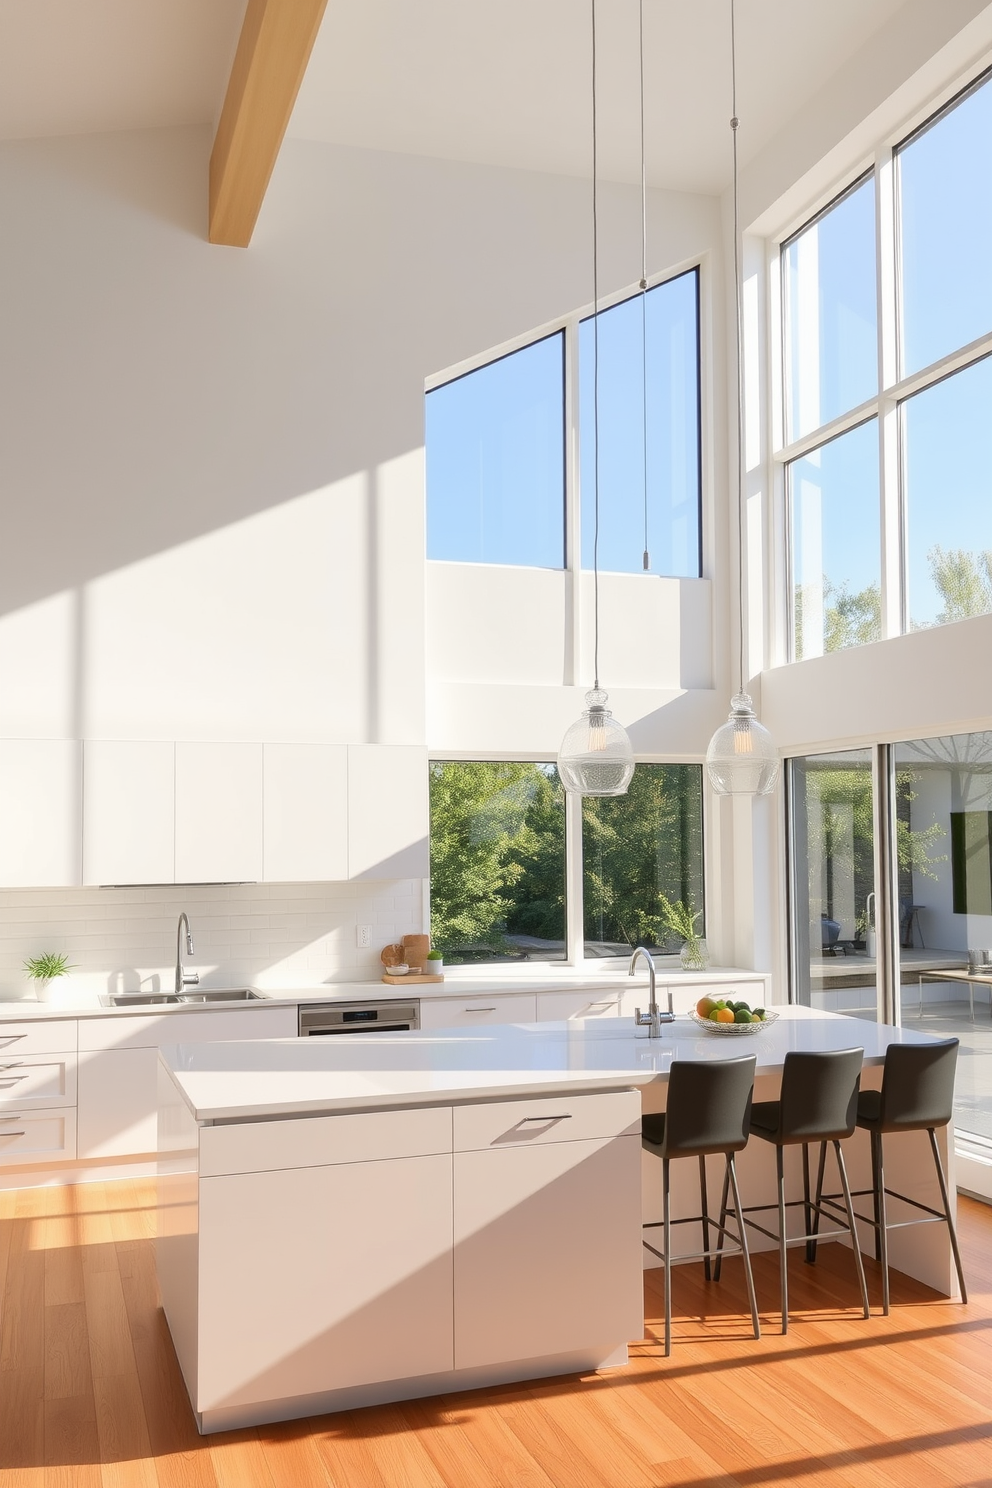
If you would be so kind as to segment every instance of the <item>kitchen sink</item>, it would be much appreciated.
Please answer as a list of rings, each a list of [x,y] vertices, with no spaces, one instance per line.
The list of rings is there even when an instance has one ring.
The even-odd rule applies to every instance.
[[[101,994],[100,1003],[107,1007],[151,1007],[165,1005],[194,1004],[221,1004],[263,1000],[262,995],[249,988],[232,989],[197,989],[179,994],[167,992],[144,992]]]

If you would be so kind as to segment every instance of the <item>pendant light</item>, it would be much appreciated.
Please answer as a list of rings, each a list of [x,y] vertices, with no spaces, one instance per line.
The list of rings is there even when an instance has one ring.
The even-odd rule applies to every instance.
[[[744,644],[743,455],[742,293],[741,288],[737,118],[735,0],[730,0],[731,14],[732,103],[734,256],[735,309],[735,362],[737,399],[736,466],[739,584],[740,688],[732,699],[728,721],[715,732],[707,748],[706,765],[709,781],[715,793],[727,795],[767,795],[773,790],[779,771],[779,758],[771,735],[757,720],[751,697],[745,692]]]
[[[599,585],[598,562],[599,530],[599,445],[598,266],[598,166],[596,89],[596,0],[591,0],[592,42],[592,205],[593,227],[593,362],[594,526],[594,687],[585,695],[586,708],[581,717],[566,731],[558,755],[559,776],[566,791],[581,796],[618,796],[626,793],[634,770],[633,750],[629,737],[606,706],[608,695],[599,685]]]

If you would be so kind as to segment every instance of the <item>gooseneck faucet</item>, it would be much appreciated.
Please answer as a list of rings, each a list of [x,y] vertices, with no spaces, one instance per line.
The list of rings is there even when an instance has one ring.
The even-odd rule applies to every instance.
[[[198,984],[199,978],[197,972],[187,973],[183,967],[182,932],[185,924],[187,954],[192,955],[194,952],[193,941],[186,912],[182,912],[179,917],[177,932],[177,948],[175,978],[175,993],[180,996],[186,986]]]
[[[652,956],[645,947],[639,946],[634,950],[629,963],[628,975],[632,977],[639,957],[643,957],[647,965],[649,980],[649,1009],[643,1014],[640,1008],[635,1008],[635,1027],[647,1027],[649,1038],[660,1038],[662,1023],[670,1023],[675,1021],[671,986],[667,986],[668,1011],[663,1013],[658,1009],[656,993],[656,970]]]

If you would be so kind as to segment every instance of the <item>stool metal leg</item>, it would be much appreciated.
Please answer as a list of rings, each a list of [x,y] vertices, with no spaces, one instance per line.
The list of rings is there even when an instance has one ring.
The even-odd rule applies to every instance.
[[[802,1143],[802,1152],[803,1185],[804,1195],[804,1232],[809,1238],[812,1231],[812,1212],[810,1202],[810,1181],[808,1143]],[[815,1259],[814,1241],[807,1237],[806,1248],[806,1261],[811,1264]]]
[[[724,1228],[726,1224],[728,1209],[728,1197],[730,1181],[730,1171],[732,1159],[732,1154],[726,1154],[725,1161],[725,1170],[720,1209],[719,1229],[714,1270],[714,1281],[719,1282],[721,1274],[724,1237]],[[740,1216],[738,1212],[738,1223],[740,1226]]]
[[[782,1334],[788,1334],[788,1297],[786,1211],[783,1146],[776,1145],[778,1196],[779,1222],[780,1276],[780,1294],[782,1317]]]
[[[701,1222],[704,1256],[704,1276],[707,1281],[711,1281],[711,1263],[709,1253],[709,1224],[707,1200],[707,1187],[705,1158],[701,1155],[698,1160],[701,1204]]]
[[[833,1144],[835,1151],[845,1202],[854,1253],[863,1302],[863,1315],[866,1319],[870,1317],[870,1311],[867,1288],[853,1206],[840,1140],[835,1140]]]
[[[883,1315],[888,1315],[890,1311],[890,1291],[887,1234],[887,1223],[883,1145],[881,1135],[873,1132],[871,1141],[876,1227],[876,1253],[882,1272]]]
[[[962,1302],[967,1303],[967,1293],[954,1222],[951,1216],[945,1178],[933,1127],[928,1129],[931,1147],[937,1173],[948,1231],[960,1287]]]
[[[754,1334],[755,1339],[760,1339],[760,1326],[751,1264],[737,1181],[734,1154],[727,1154],[727,1177],[732,1185],[735,1212],[739,1232]]]
[[[811,1247],[811,1255],[807,1256],[811,1263],[816,1261],[817,1238],[819,1227],[819,1207],[822,1198],[826,1156],[826,1142],[821,1142],[815,1198],[811,1231],[813,1236]]]
[[[664,1353],[666,1357],[670,1356],[672,1343],[671,1334],[671,1248],[670,1187],[670,1160],[666,1158],[663,1162],[663,1215],[664,1285],[665,1332]]]

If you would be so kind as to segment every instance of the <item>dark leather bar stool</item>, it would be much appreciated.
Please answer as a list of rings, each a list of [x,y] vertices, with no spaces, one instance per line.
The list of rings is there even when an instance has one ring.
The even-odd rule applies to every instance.
[[[664,1262],[665,1356],[671,1354],[671,1228],[672,1224],[701,1223],[703,1250],[680,1259],[704,1259],[706,1280],[711,1280],[710,1257],[720,1255],[725,1235],[739,1245],[744,1264],[754,1336],[760,1338],[760,1326],[733,1155],[747,1145],[756,1058],[752,1055],[712,1061],[673,1061],[669,1077],[666,1113],[645,1115],[642,1119],[642,1147],[662,1159],[663,1221],[646,1224],[645,1228],[663,1227],[663,1252],[644,1240],[645,1247]],[[673,1158],[698,1157],[701,1205],[701,1215],[672,1220],[670,1210],[670,1163]],[[705,1161],[707,1155],[723,1154],[726,1160],[720,1223],[710,1218],[708,1212]],[[735,1235],[726,1229],[728,1190],[732,1189],[739,1234]],[[719,1232],[719,1248],[710,1250],[710,1226]]]
[[[847,1232],[851,1233],[865,1319],[870,1316],[866,1283],[856,1229],[853,1205],[840,1141],[851,1136],[855,1129],[863,1048],[823,1052],[788,1052],[785,1057],[779,1101],[755,1102],[751,1114],[750,1133],[776,1146],[778,1205],[747,1206],[744,1211],[744,1222],[779,1244],[782,1333],[788,1332],[788,1292],[787,1247],[805,1242],[807,1261],[815,1260],[815,1240],[827,1238],[817,1234],[822,1200],[822,1178],[828,1141],[834,1148],[844,1197],[847,1218],[844,1231],[830,1231],[830,1237]],[[785,1201],[784,1147],[802,1144],[804,1199]],[[822,1143],[816,1201],[811,1200],[808,1153],[809,1143]],[[800,1205],[804,1208],[805,1231],[802,1236],[787,1237],[786,1210]],[[747,1217],[754,1213],[778,1208],[778,1234]]]
[[[958,1042],[957,1037],[944,1040],[929,1040],[924,1044],[891,1044],[886,1054],[880,1091],[861,1091],[857,1106],[857,1127],[870,1132],[873,1189],[856,1191],[854,1197],[872,1196],[874,1207],[874,1219],[858,1218],[874,1227],[877,1259],[882,1269],[883,1313],[889,1314],[890,1302],[887,1231],[916,1224],[946,1222],[963,1303],[968,1299],[954,1222],[950,1210],[946,1182],[935,1135],[936,1129],[946,1127],[951,1120]],[[884,1186],[883,1138],[885,1134],[927,1130],[943,1206],[942,1212]],[[886,1212],[887,1196],[924,1212],[927,1217],[889,1223]],[[839,1196],[830,1196],[821,1202],[837,1205]]]

